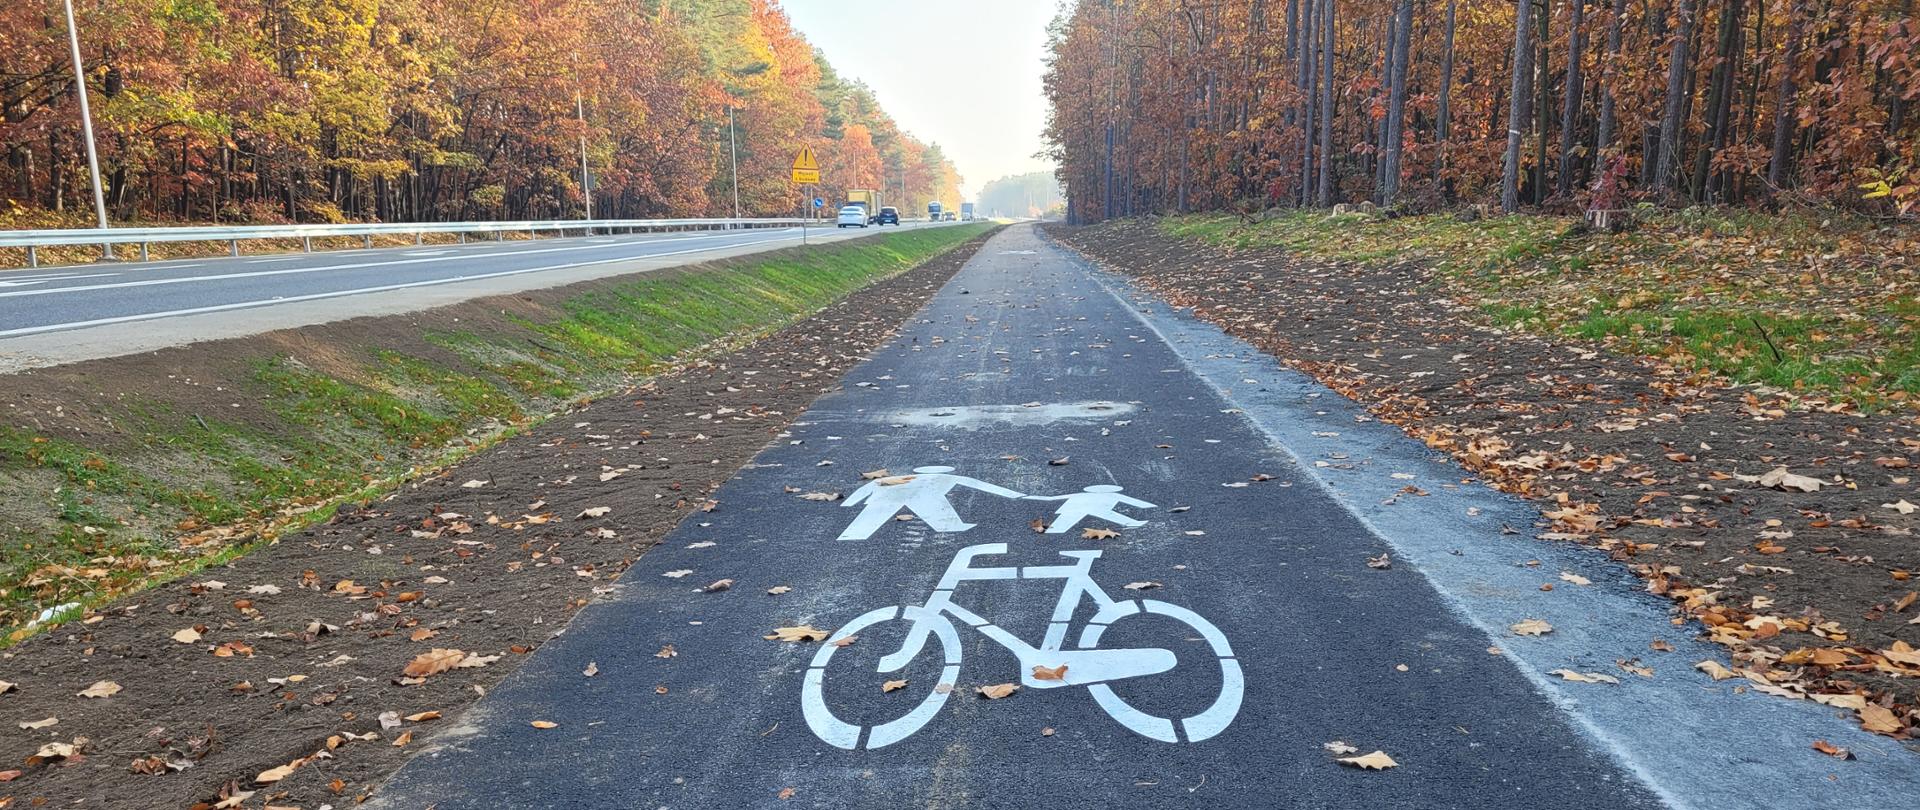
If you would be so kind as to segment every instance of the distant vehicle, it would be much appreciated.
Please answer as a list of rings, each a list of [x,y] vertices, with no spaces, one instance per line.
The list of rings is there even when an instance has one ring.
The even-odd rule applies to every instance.
[[[945,211],[940,218],[943,221],[957,221],[959,217],[957,213],[953,211]]]
[[[971,202],[962,202],[960,216],[961,221],[973,221],[975,218],[975,204]]]
[[[865,207],[850,203],[839,210],[837,218],[837,227],[842,228],[853,226],[864,228],[868,226],[868,220]]]
[[[928,220],[937,222],[942,220],[943,206],[939,201],[928,202],[927,210]]]
[[[879,209],[878,213],[873,216],[870,220],[871,224],[883,226],[889,224],[898,226],[900,223],[898,211],[895,207],[887,206]]]

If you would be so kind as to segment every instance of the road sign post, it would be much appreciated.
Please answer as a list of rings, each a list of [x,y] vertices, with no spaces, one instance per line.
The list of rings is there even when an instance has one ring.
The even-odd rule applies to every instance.
[[[803,245],[807,243],[806,221],[816,214],[817,206],[808,207],[814,200],[811,194],[806,193],[806,185],[819,185],[820,175],[817,161],[809,145],[803,145],[791,168],[791,180],[802,187],[803,214],[802,221],[802,231]]]

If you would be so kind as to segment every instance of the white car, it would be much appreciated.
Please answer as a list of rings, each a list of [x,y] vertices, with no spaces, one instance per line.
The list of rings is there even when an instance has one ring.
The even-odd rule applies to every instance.
[[[837,218],[837,227],[842,228],[852,226],[857,226],[863,228],[867,227],[868,217],[864,207],[856,205],[846,205],[839,210]]]

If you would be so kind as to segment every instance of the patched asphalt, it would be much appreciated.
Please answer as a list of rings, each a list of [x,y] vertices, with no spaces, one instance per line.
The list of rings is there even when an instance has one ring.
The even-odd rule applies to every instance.
[[[628,570],[618,589],[591,606],[378,793],[381,807],[1425,807],[1634,808],[1674,802],[1609,736],[1503,647],[1522,647],[1407,559],[1380,570],[1366,562],[1392,550],[1378,529],[1284,445],[1284,432],[1248,413],[1094,271],[1022,226],[995,237],[915,320],[720,490],[716,511],[696,514]],[[844,646],[764,639],[777,628],[809,625],[825,630],[926,603],[961,548],[1005,543],[1007,554],[975,558],[973,568],[1069,565],[1061,551],[1095,551],[1090,580],[1122,606],[1091,647],[1122,651],[1116,667],[1172,655],[1173,668],[1098,685],[1029,686],[992,701],[977,688],[1021,681],[1027,667],[974,620],[1039,645],[1064,579],[970,580],[949,591],[964,615],[926,621],[958,641],[943,659],[939,634],[899,671],[877,672],[877,661],[902,646],[904,620],[875,623]],[[988,486],[954,488],[945,499],[968,530],[934,531],[926,519],[874,521],[871,537],[840,539],[865,506],[806,498],[817,493],[890,497],[861,473],[904,475],[935,464]],[[1118,505],[1138,528],[1089,517],[1065,534],[1037,533],[1063,502],[1008,498],[1004,491],[1057,497],[1104,484],[1154,506]],[[1444,548],[1518,542],[1492,520],[1435,526],[1421,542]],[[1217,734],[1204,722],[1168,725],[1173,742],[1149,738],[1158,719],[1201,716],[1235,680],[1245,684],[1237,709]],[[1336,763],[1330,742],[1390,755],[1399,767],[1373,772]],[[1083,601],[1067,622],[1067,652],[1088,642],[1093,609]],[[888,724],[929,702],[940,704],[923,725]],[[810,676],[823,686],[812,724],[802,704]],[[1311,464],[1345,468],[1362,462],[1333,449]],[[1083,538],[1080,528],[1115,529],[1117,537]],[[1747,806],[1695,795],[1682,804]]]

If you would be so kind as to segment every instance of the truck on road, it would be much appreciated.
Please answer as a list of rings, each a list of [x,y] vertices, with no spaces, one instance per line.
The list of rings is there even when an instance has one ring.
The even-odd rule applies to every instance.
[[[973,221],[975,218],[975,203],[971,202],[962,202],[960,216],[961,221]]]
[[[941,203],[937,201],[932,201],[928,203],[927,210],[929,221],[939,222],[942,219],[943,207]]]

